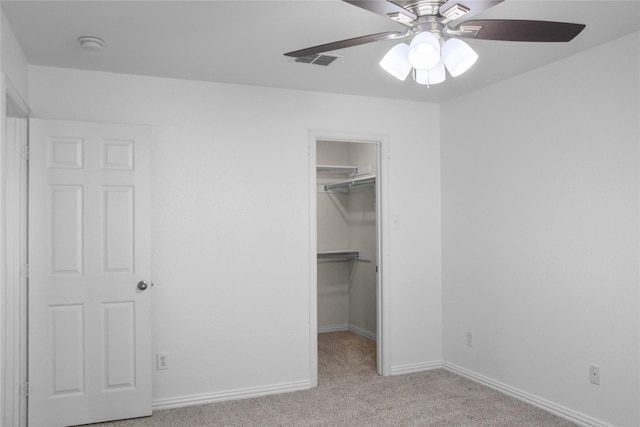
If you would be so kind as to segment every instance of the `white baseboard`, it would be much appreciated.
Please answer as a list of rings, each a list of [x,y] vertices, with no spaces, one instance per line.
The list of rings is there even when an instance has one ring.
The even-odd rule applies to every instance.
[[[330,326],[318,327],[318,333],[323,333],[343,331],[350,331],[357,334],[370,339],[376,340],[376,334],[365,330],[361,328],[354,325],[346,324],[341,325],[334,325]]]
[[[359,327],[353,325],[349,325],[349,331],[350,331],[357,334],[375,341],[377,337],[376,334],[369,331],[367,331]]]
[[[268,386],[239,389],[227,391],[186,396],[153,400],[152,405],[152,410],[158,410],[175,408],[212,403],[233,400],[243,399],[275,394],[305,390],[311,389],[311,385],[310,381],[301,381],[299,382],[287,383]]]
[[[348,324],[345,324],[341,325],[334,325],[330,326],[318,327],[317,332],[320,333],[338,332],[343,331],[347,331],[349,330],[349,326]]]
[[[451,372],[491,388],[509,396],[533,405],[553,414],[582,426],[595,427],[609,427],[609,425],[601,421],[536,396],[479,374],[456,365],[445,361],[442,367]]]
[[[444,366],[442,361],[433,361],[431,362],[423,362],[414,364],[400,365],[391,367],[391,375],[401,375],[413,373],[430,370],[436,369],[440,369]]]

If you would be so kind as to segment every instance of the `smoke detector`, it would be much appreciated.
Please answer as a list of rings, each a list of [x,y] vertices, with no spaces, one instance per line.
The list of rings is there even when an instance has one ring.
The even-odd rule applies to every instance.
[[[98,51],[102,49],[104,44],[103,40],[99,38],[91,36],[82,36],[77,39],[83,49],[89,51]]]

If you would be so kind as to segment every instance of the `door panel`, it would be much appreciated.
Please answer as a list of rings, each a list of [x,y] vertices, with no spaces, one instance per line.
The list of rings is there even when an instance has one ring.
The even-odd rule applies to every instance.
[[[120,272],[131,273],[134,269],[134,186],[103,186],[102,190],[103,194],[103,216],[104,220],[103,227],[103,252],[105,256],[103,267],[105,273],[115,273]]]
[[[137,282],[150,279],[149,206],[149,156],[150,128],[143,126],[31,119],[30,124],[29,242],[29,426],[46,426],[71,425],[151,415],[151,357],[150,312],[151,288],[138,290]]]
[[[50,216],[49,221],[51,225],[50,236],[51,247],[49,256],[50,274],[55,275],[67,275],[74,274],[81,275],[83,271],[84,257],[83,244],[84,240],[83,213],[83,186],[71,185],[48,185]]]

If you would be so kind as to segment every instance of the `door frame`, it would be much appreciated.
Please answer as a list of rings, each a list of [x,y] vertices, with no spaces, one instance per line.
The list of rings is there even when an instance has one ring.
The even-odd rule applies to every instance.
[[[27,182],[27,132],[30,109],[8,77],[2,73],[0,77],[0,95],[2,106],[0,116],[2,121],[0,141],[0,222],[0,232],[3,243],[0,247],[0,289],[2,305],[0,309],[0,325],[2,348],[0,355],[1,382],[0,393],[0,424],[6,425],[25,426],[27,410],[27,272]],[[8,117],[19,119],[8,127]]]
[[[317,202],[316,151],[317,141],[327,141],[351,143],[368,143],[375,144],[377,149],[378,167],[376,179],[377,245],[376,263],[378,267],[377,284],[377,319],[376,343],[377,349],[377,371],[379,375],[386,376],[391,375],[390,363],[389,306],[389,293],[386,285],[388,282],[388,256],[389,228],[386,223],[389,213],[388,181],[389,139],[388,135],[310,129],[308,137],[309,157],[308,171],[309,213],[309,273],[309,311],[310,315],[309,322],[310,328],[309,333],[310,381],[312,387],[318,387],[318,351],[317,338],[318,334],[317,313]]]

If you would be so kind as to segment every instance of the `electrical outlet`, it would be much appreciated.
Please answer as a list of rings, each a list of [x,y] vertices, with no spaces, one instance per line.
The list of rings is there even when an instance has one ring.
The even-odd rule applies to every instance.
[[[600,385],[600,370],[599,366],[594,365],[590,365],[589,368],[589,373],[590,383],[596,385]]]
[[[467,346],[469,347],[473,347],[473,337],[472,333],[467,331],[466,333],[465,340]]]
[[[156,369],[159,370],[166,370],[169,368],[168,363],[168,353],[164,352],[158,352],[156,356],[156,364],[157,362]]]

